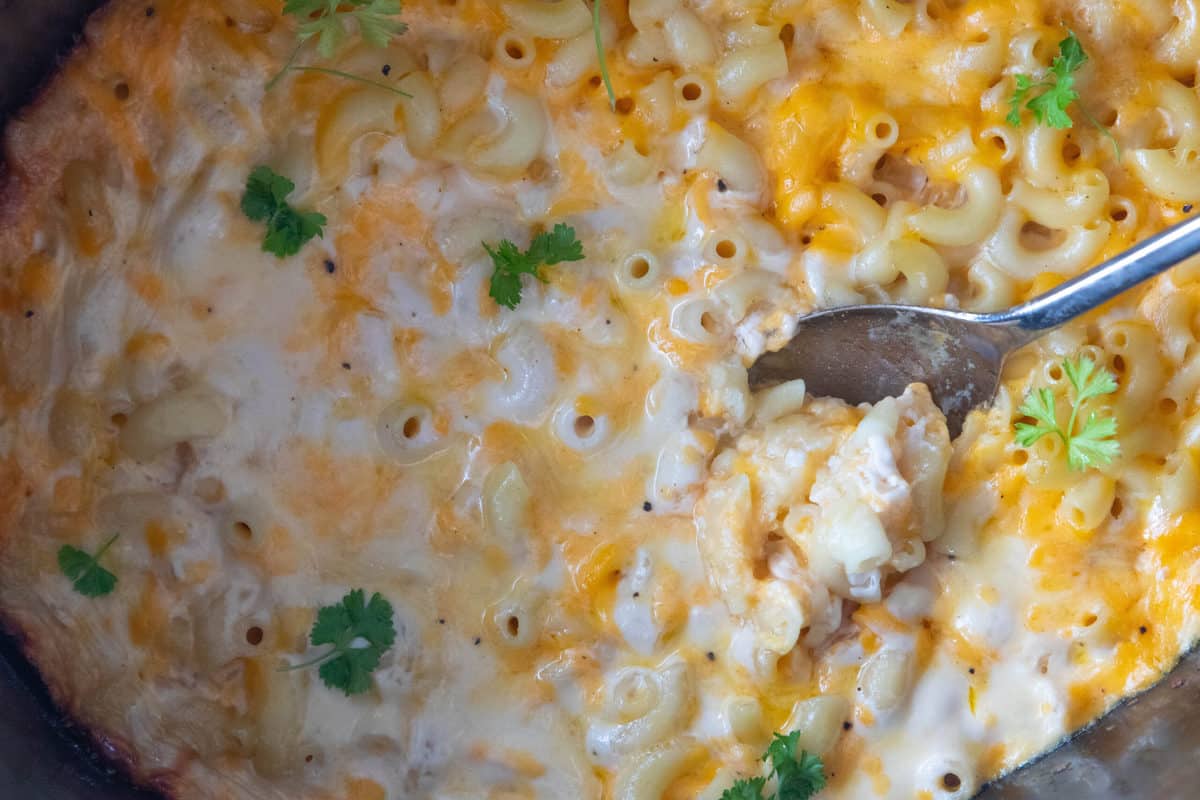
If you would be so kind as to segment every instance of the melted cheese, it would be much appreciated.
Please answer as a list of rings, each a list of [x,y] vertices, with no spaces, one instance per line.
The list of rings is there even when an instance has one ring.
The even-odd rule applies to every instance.
[[[1189,213],[1139,179],[1099,132],[1079,122],[1066,134],[1003,124],[1013,74],[1041,70],[1068,24],[1093,57],[1080,76],[1081,106],[1108,124],[1126,152],[1176,147],[1196,120],[1170,116],[1190,43],[1151,7],[1119,2],[682,2],[725,59],[742,47],[785,47],[787,72],[744,96],[724,96],[721,64],[682,66],[654,15],[639,33],[621,4],[604,3],[610,69],[622,101],[614,113],[589,66],[569,85],[555,84],[548,64],[575,44],[536,38],[527,69],[490,56],[510,23],[501,3],[406,2],[407,33],[383,50],[352,41],[328,65],[389,82],[428,80],[434,103],[421,115],[391,94],[315,72],[292,73],[264,89],[294,48],[295,24],[267,0],[115,2],[90,23],[87,42],[43,97],[5,136],[11,171],[0,184],[0,612],[23,632],[56,697],[127,760],[137,776],[185,797],[392,800],[411,797],[620,798],[656,758],[681,770],[654,791],[665,797],[715,797],[736,778],[757,774],[769,732],[798,726],[825,762],[830,798],[963,798],[1161,676],[1200,632],[1200,440],[1195,433],[1200,272],[1185,266],[1050,337],[1011,363],[1000,397],[951,445],[922,388],[867,409],[811,398],[774,423],[746,388],[746,366],[815,305],[896,298],[945,306],[996,307],[1053,287],[1087,263],[1006,272],[1000,215],[970,244],[922,241],[910,220],[922,209],[960,209],[974,169],[997,174],[1005,214],[1031,214],[1028,191],[1060,192],[1083,170],[1097,170],[1111,198],[1084,227],[1101,235],[1089,264]],[[1022,393],[1056,378],[1054,363],[1084,351],[1117,371],[1122,390],[1112,399],[1125,455],[1101,472],[1069,473],[1054,448],[1016,448],[1010,427]],[[397,635],[365,694],[347,698],[310,672],[277,670],[320,653],[306,642],[315,612],[357,586],[384,594],[395,607]],[[290,202],[328,217],[325,234],[283,261],[261,251],[263,229],[238,209],[248,171],[265,162],[296,182]],[[575,226],[587,258],[546,268],[515,310],[497,307],[487,292],[493,266],[479,243],[528,239],[559,221]],[[526,164],[495,170],[476,157],[523,96],[546,128]],[[105,561],[120,581],[110,597],[77,595],[54,561],[64,543],[90,548],[121,532]],[[925,259],[901,276],[880,269],[906,253]],[[639,59],[637,37],[657,43],[658,60]]]

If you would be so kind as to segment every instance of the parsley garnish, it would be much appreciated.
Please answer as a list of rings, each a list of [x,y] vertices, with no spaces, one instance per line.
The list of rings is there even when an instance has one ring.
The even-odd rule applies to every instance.
[[[58,550],[57,558],[60,569],[72,582],[75,590],[86,597],[97,597],[109,594],[114,590],[118,578],[111,572],[99,565],[99,561],[121,534],[115,534],[93,555],[71,545],[64,545]]]
[[[313,646],[332,645],[331,649],[316,659],[284,668],[282,671],[301,669],[320,664],[319,675],[327,687],[341,690],[348,696],[367,692],[371,686],[370,674],[379,666],[382,657],[394,643],[396,635],[391,604],[380,593],[374,593],[367,603],[363,589],[356,589],[349,592],[338,604],[320,608],[310,634],[310,641]]]
[[[282,258],[297,253],[305,242],[322,234],[327,220],[321,213],[298,211],[286,202],[287,197],[296,187],[291,180],[274,172],[269,166],[258,166],[249,175],[245,192],[241,201],[241,209],[248,218],[254,221],[266,221],[267,233],[261,249]]]
[[[407,24],[395,19],[402,11],[400,0],[286,0],[282,13],[292,15],[302,21],[297,34],[302,42],[318,36],[317,49],[322,57],[330,58],[346,37],[346,22],[352,18],[356,23],[360,34],[365,41],[377,47],[387,47],[393,37],[403,34],[407,29]]]
[[[762,777],[754,777],[756,778],[737,780],[730,788],[725,790],[721,796],[720,800],[762,800],[762,791],[765,787],[766,778]]]
[[[606,54],[602,36],[600,11],[601,5],[601,0],[593,0],[592,11],[592,26],[597,52],[600,72],[607,92],[611,109],[616,110],[616,97],[607,66]]]
[[[1036,123],[1059,129],[1073,128],[1073,122],[1066,109],[1080,97],[1075,88],[1075,73],[1089,60],[1074,32],[1068,31],[1068,36],[1059,43],[1059,54],[1053,59],[1049,72],[1036,82],[1031,75],[1019,74],[1015,75],[1016,89],[1008,102],[1010,109],[1006,119],[1011,126],[1021,127],[1023,109],[1030,110]],[[1085,117],[1112,142],[1119,161],[1120,147],[1112,133],[1081,107]]]
[[[771,764],[770,776],[776,777],[777,784],[776,793],[766,800],[808,800],[825,787],[826,779],[820,757],[804,750],[797,751],[800,731],[796,730],[787,735],[775,734],[762,760]],[[764,800],[762,793],[766,786],[766,777],[757,777],[737,781],[721,795],[721,800]]]
[[[1091,399],[1116,392],[1118,387],[1115,376],[1105,368],[1099,368],[1090,358],[1084,357],[1077,360],[1067,359],[1062,362],[1062,368],[1073,390],[1072,411],[1065,427],[1059,425],[1055,397],[1050,388],[1042,388],[1030,393],[1018,410],[1020,414],[1036,419],[1036,424],[1018,422],[1015,426],[1017,443],[1023,447],[1029,447],[1046,435],[1055,434],[1067,445],[1069,468],[1079,471],[1107,464],[1120,455],[1120,445],[1115,439],[1117,428],[1116,420],[1111,417],[1100,418],[1093,410],[1076,433],[1076,422],[1084,403]]]
[[[395,18],[402,12],[401,0],[286,0],[282,13],[294,16],[301,21],[297,34],[301,43],[317,36],[317,51],[323,58],[331,58],[347,36],[347,22],[353,19],[363,40],[376,47],[387,47],[393,38],[406,32],[408,25]],[[405,97],[412,97],[408,93],[384,83],[342,71],[323,67],[292,65],[300,49],[298,45],[284,66],[265,86],[269,90],[287,71],[306,71],[327,74],[359,82],[389,91]]]
[[[576,237],[574,228],[559,222],[550,232],[544,232],[536,236],[527,250],[523,254],[514,243],[506,239],[501,241],[494,251],[486,242],[482,245],[493,261],[494,269],[490,283],[490,295],[500,305],[513,309],[520,303],[522,290],[521,275],[529,274],[546,283],[539,270],[542,265],[552,266],[565,261],[578,261],[584,258],[582,244]]]

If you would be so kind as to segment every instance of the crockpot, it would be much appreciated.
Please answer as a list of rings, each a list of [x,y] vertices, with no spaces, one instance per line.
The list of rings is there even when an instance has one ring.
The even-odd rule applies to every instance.
[[[1106,716],[1041,757],[983,790],[978,800],[1180,800],[1200,796],[1200,652],[1194,650],[1153,688],[1120,704]],[[111,760],[102,743],[93,740],[55,708],[35,670],[24,659],[19,641],[0,632],[0,800],[163,800],[158,794],[135,787],[118,764]],[[0,125],[36,96],[39,86],[81,34],[84,21],[100,0],[0,0]]]

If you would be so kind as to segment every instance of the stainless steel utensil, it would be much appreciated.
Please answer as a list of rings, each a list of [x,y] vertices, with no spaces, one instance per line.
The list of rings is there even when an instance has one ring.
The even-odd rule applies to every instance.
[[[888,305],[850,306],[813,313],[800,319],[792,339],[781,350],[763,354],[749,370],[750,388],[757,390],[802,377],[812,395],[838,397],[852,403],[873,402],[901,394],[909,383],[924,382],[946,417],[952,436],[957,436],[969,411],[994,399],[1004,362],[1011,353],[1052,330],[1200,252],[1200,219],[1199,215],[1167,229],[1118,256],[1036,298],[1008,310],[986,314],[941,309]]]

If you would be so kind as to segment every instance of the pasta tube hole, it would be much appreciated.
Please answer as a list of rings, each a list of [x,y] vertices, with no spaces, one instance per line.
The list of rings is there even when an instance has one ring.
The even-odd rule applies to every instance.
[[[581,415],[575,419],[573,427],[575,434],[581,438],[587,438],[595,431],[595,421],[593,417],[589,415]]]
[[[1048,228],[1034,221],[1027,221],[1022,227],[1019,234],[1021,245],[1026,248],[1036,252],[1050,250],[1062,244],[1066,237],[1065,232]]]
[[[217,478],[210,476],[198,479],[195,485],[195,493],[198,498],[206,503],[212,504],[221,502],[226,496],[226,491],[223,482]]]
[[[524,69],[530,67],[534,62],[536,53],[534,43],[527,39],[512,32],[508,32],[500,36],[496,42],[495,51],[496,60],[502,65],[514,69]]]

